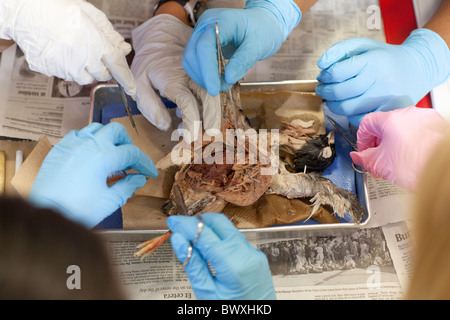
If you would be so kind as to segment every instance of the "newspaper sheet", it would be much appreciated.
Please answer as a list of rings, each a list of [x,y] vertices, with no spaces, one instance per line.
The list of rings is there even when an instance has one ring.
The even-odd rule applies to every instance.
[[[403,299],[412,270],[412,250],[410,233],[405,221],[380,227],[359,229],[299,230],[284,232],[244,232],[252,245],[265,253],[268,259],[277,298],[282,300],[355,299],[361,300],[376,299]],[[105,231],[100,232],[105,238],[118,278],[126,290],[129,299],[180,300],[192,300],[196,298],[184,271],[174,254],[169,241],[165,242],[160,248],[149,257],[142,260],[133,256],[138,244],[159,235],[153,232],[139,231]]]
[[[0,72],[0,86],[1,90],[0,101],[0,135],[25,139],[38,140],[42,135],[47,135],[52,143],[56,142],[72,129],[80,129],[88,124],[90,105],[90,91],[92,85],[82,86],[72,82],[63,81],[53,77],[48,77],[30,70],[22,52],[18,46],[14,45],[2,53]]]
[[[374,179],[371,175],[367,175],[368,201],[368,209],[371,213],[371,219],[368,225],[372,227],[381,226],[401,221],[410,220],[412,210],[411,206],[413,194],[407,190],[400,187],[388,181],[381,179]]]
[[[300,23],[291,33],[279,51],[271,58],[258,62],[243,78],[247,81],[273,81],[299,79],[306,80],[314,80],[321,70],[317,66],[317,62],[324,52],[336,42],[355,37],[364,37],[384,42],[385,38],[383,26],[377,0],[319,0],[309,11],[303,14]]]

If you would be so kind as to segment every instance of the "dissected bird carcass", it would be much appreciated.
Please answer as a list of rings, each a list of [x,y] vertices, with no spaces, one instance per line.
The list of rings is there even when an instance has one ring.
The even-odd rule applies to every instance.
[[[334,139],[334,130],[327,134],[319,134],[314,130],[308,128],[312,125],[296,119],[282,124],[284,128],[274,137],[272,132],[268,132],[266,140],[246,139],[242,143],[235,134],[233,145],[225,143],[230,138],[228,129],[234,129],[231,105],[228,101],[228,95],[222,93],[222,99],[226,99],[223,110],[223,125],[221,134],[210,141],[203,141],[196,148],[192,148],[187,163],[174,162],[171,153],[156,164],[160,170],[176,164],[181,169],[175,174],[174,184],[180,187],[190,216],[206,212],[223,212],[228,204],[235,207],[244,207],[253,205],[262,197],[268,195],[278,195],[291,199],[309,199],[312,205],[309,217],[314,216],[323,206],[332,207],[331,213],[340,217],[349,214],[355,223],[360,223],[364,215],[364,210],[354,194],[335,185],[320,172],[331,164],[335,158]],[[237,118],[239,130],[253,130],[241,109],[238,86],[234,86],[231,92],[239,110]],[[170,197],[162,210],[169,215],[178,214],[172,189]],[[196,154],[201,154],[208,148],[208,155],[214,158],[215,162],[193,161]],[[236,161],[240,151],[245,150],[245,161]],[[228,155],[235,160],[231,163],[225,161]],[[261,145],[260,141],[269,141],[268,145]],[[255,160],[252,155],[264,155]],[[216,148],[210,148],[214,143]],[[179,152],[176,147],[173,152]],[[257,153],[253,152],[257,148]]]
[[[258,200],[269,188],[272,178],[270,171],[271,162],[268,157],[264,162],[257,159],[250,159],[255,153],[250,150],[257,150],[259,145],[247,139],[239,139],[232,136],[233,144],[225,144],[221,139],[212,139],[211,143],[203,142],[199,148],[193,150],[193,154],[198,152],[203,155],[200,162],[196,162],[193,156],[189,159],[189,163],[182,165],[180,170],[175,174],[174,185],[178,185],[182,193],[189,214],[193,215],[205,212],[221,212],[228,202],[240,206],[248,206]],[[172,190],[170,198],[163,208],[164,212],[169,215],[178,214],[174,195]],[[205,161],[206,151],[215,161]],[[216,147],[207,149],[215,143]],[[170,161],[167,156],[164,161]],[[156,165],[160,167],[161,161]],[[244,158],[239,159],[240,155]]]

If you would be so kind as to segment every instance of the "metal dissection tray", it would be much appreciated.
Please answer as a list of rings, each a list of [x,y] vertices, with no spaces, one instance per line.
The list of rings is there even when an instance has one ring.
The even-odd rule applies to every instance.
[[[336,132],[336,157],[338,164],[333,168],[324,171],[324,175],[334,183],[356,194],[360,203],[362,204],[365,210],[365,215],[361,223],[357,224],[353,223],[350,217],[346,217],[336,224],[321,224],[311,219],[307,222],[301,221],[289,224],[279,225],[263,228],[241,229],[241,231],[245,231],[257,232],[308,230],[342,228],[358,228],[366,226],[371,218],[370,206],[367,205],[368,201],[368,196],[367,179],[366,175],[359,173],[351,169],[351,159],[349,155],[350,150],[340,135]],[[110,118],[117,117],[126,116],[125,109],[121,107],[119,113],[115,112],[110,116],[110,111],[106,112],[105,106],[123,103],[117,85],[103,84],[94,88],[91,93],[91,99],[90,122],[108,123]],[[292,81],[264,82],[240,83],[240,89],[241,93],[265,92],[266,93],[282,91],[292,91],[302,93],[306,96],[314,94],[317,81],[294,80]],[[348,122],[345,117],[340,117],[330,112],[326,106],[322,104],[323,112],[338,120],[341,125],[348,126]],[[352,191],[346,186],[340,185],[343,180],[352,182]],[[326,118],[324,118],[326,131],[332,130],[333,128]],[[168,108],[177,107],[172,102],[163,99],[163,101]],[[130,106],[133,114],[140,114],[133,102]],[[150,230],[153,231],[167,231],[165,230]],[[341,170],[342,166],[347,169]],[[245,110],[245,105],[243,101],[243,107]],[[304,104],[300,103],[299,108]]]

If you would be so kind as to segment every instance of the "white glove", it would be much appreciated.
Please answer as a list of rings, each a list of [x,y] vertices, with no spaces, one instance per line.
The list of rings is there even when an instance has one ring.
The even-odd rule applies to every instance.
[[[157,89],[161,95],[175,103],[179,108],[182,115],[184,140],[188,142],[195,140],[200,131],[195,129],[201,129],[194,123],[203,119],[203,130],[220,129],[221,115],[220,98],[211,96],[191,79],[182,68],[182,59],[184,50],[193,29],[182,22],[174,16],[166,14],[161,14],[150,19],[132,32],[135,55],[131,68],[137,82],[137,105],[142,114],[153,124],[161,130],[168,130],[171,124],[171,119],[169,113],[159,97],[152,88]],[[197,98],[201,101],[202,109],[199,104]]]
[[[130,96],[135,97],[136,93],[136,84],[125,57],[131,50],[131,46],[125,42],[122,36],[115,31],[105,14],[92,5],[81,0],[0,0],[0,38],[14,40],[22,50],[31,70],[50,76],[55,76],[68,81],[75,81],[82,85],[91,83],[95,80],[102,81],[108,80],[112,77],[122,84],[125,90]]]

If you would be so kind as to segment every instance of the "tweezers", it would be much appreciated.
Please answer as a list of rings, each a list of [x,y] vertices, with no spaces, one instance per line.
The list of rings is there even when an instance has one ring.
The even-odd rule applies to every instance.
[[[351,134],[349,130],[343,127],[338,123],[337,122],[327,115],[326,116],[327,118],[333,126],[344,138],[351,146],[353,150],[358,152],[357,144],[357,140],[355,136]]]
[[[186,206],[184,200],[182,193],[178,185],[174,185],[174,191],[175,201],[178,213],[182,215],[188,215],[188,211]],[[187,257],[183,264],[183,267],[186,267],[190,260],[192,256],[193,249],[193,245],[198,241],[198,239],[202,233],[204,224],[201,215],[199,215],[198,218],[199,220],[197,228],[198,228],[196,238],[192,241],[191,241],[189,246],[188,248],[188,252]]]
[[[174,185],[174,197],[177,210],[179,215],[188,215],[188,211],[181,191],[178,185]]]
[[[326,116],[327,118],[333,126],[344,138],[350,145],[354,151],[358,152],[357,142],[357,138],[352,134],[351,134],[349,130],[343,127],[333,119],[327,115]],[[367,172],[361,169],[352,162],[352,166],[355,171],[362,174],[368,173]]]
[[[131,124],[134,129],[135,129],[137,134],[138,134],[138,130],[137,129],[136,124],[132,115],[131,110],[129,106],[127,97],[124,89],[122,85],[118,82],[117,81],[118,87],[119,87],[122,99]]]
[[[225,65],[226,65],[220,41],[218,24],[216,21],[215,25],[216,37],[217,44],[218,58],[217,56],[218,62],[218,68],[219,72],[220,84],[222,84],[222,79],[223,79],[225,72]],[[238,129],[237,114],[237,107],[235,102],[232,96],[231,88],[229,84],[227,83],[229,98],[232,106],[234,126],[235,129]],[[221,92],[222,90],[222,85],[221,86]],[[223,105],[223,101],[222,104],[220,105]]]

